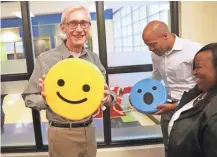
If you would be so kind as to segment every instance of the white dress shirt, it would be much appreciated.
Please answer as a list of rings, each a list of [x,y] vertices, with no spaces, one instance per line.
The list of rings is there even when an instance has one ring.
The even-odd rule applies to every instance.
[[[153,73],[152,78],[156,79],[163,80],[167,89],[168,94],[168,98],[172,100],[173,101],[180,101],[182,94],[195,86],[196,82],[194,75],[192,74],[193,64],[193,59],[195,55],[202,47],[200,44],[186,39],[180,38],[176,36],[174,45],[171,51],[170,51],[164,54],[166,55],[160,56],[155,55],[157,54],[152,53],[153,71]]]
[[[81,52],[77,53],[79,52],[75,52],[71,51],[71,55],[75,58],[79,58],[81,56]]]

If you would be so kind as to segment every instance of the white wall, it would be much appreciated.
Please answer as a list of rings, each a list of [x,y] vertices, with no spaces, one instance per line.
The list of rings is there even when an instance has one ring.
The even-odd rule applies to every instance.
[[[180,33],[181,37],[196,41],[202,44],[207,44],[211,42],[217,42],[217,2],[205,1],[196,2],[192,2],[183,1],[179,3],[182,5],[181,6],[179,11],[180,17]]]

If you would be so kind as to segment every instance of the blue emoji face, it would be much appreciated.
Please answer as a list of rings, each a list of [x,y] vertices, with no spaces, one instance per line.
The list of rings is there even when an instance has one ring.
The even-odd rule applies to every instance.
[[[134,108],[140,112],[145,113],[153,113],[157,111],[156,106],[162,104],[166,102],[167,98],[167,93],[166,89],[162,83],[160,81],[152,79],[144,79],[140,81],[133,86],[130,93],[130,99],[131,103],[134,107]]]

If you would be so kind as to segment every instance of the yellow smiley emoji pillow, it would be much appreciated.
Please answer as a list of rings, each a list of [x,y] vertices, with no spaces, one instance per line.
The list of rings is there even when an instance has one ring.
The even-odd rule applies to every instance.
[[[85,60],[77,58],[70,58],[59,62],[52,67],[47,74],[45,78],[44,87],[47,102],[52,111],[65,118],[73,120],[80,120],[92,115],[100,106],[102,100],[104,96],[104,85],[105,81],[103,76],[99,69],[93,64]]]

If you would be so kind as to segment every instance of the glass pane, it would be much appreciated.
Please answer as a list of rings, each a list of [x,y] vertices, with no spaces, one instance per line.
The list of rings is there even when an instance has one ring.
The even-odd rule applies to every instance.
[[[133,6],[132,9],[133,7],[133,11],[139,8],[139,6]]]
[[[126,8],[126,13],[127,15],[131,13],[131,7],[129,6],[127,7]]]
[[[1,3],[1,19],[0,40],[1,60],[1,75],[8,74],[28,73],[27,72],[25,54],[23,46],[23,32],[21,15],[20,2],[4,2],[6,3]]]
[[[133,10],[133,22],[135,22],[139,21],[139,10],[135,10],[134,12]]]
[[[127,38],[124,38],[123,41],[123,46],[126,47],[128,46],[128,42]]]
[[[136,22],[136,24],[135,22],[133,26],[134,32],[134,34],[138,34],[140,31],[140,22]]]
[[[129,93],[123,95],[121,104],[120,105],[116,104],[113,108],[110,109],[111,117],[112,137],[112,141],[118,141],[134,139],[160,138],[162,135],[161,131],[160,126],[155,123],[151,118],[144,114],[142,114],[137,111],[131,111],[130,109],[130,105],[128,97],[129,97]],[[109,77],[109,85],[111,88],[114,87],[121,87],[119,88],[131,87],[136,83],[141,80],[145,78],[150,78],[152,74],[152,72],[142,72],[140,73],[134,73],[114,74],[110,74]],[[159,120],[159,116],[151,117]]]
[[[116,21],[120,20],[120,15],[121,17],[120,12],[115,13],[113,16],[116,17]]]
[[[123,27],[125,27],[127,23],[126,18],[127,17],[123,17],[122,19],[122,23],[121,23]]]
[[[160,20],[164,21],[168,26],[169,22],[169,14],[168,10],[167,10],[160,12]]]
[[[40,54],[48,50],[58,47],[66,38],[65,34],[63,34],[60,28],[61,16],[63,11],[68,8],[74,6],[81,5],[90,11],[91,17],[91,27],[90,31],[91,31],[89,36],[88,41],[85,45],[86,48],[98,54],[99,54],[98,43],[98,36],[96,16],[95,3],[94,1],[90,2],[68,1],[63,2],[59,1],[52,2],[52,3],[44,1],[44,2],[40,1],[36,2],[34,1],[30,1],[30,12],[35,12],[35,17],[32,18],[33,29],[37,30],[37,34],[34,35],[34,49],[36,57]],[[109,26],[109,33],[112,32],[112,36],[109,37],[112,38],[111,44],[113,45],[111,48],[114,52],[114,44],[116,43],[120,43],[120,34],[114,37],[114,29],[117,30],[120,24],[119,12],[116,14],[117,18],[115,23],[118,24],[113,27],[113,23],[111,17],[112,17],[112,13],[111,9],[105,9],[105,18],[110,21],[105,23]],[[102,116],[94,118],[94,125],[96,128],[96,137],[97,141],[104,141],[103,128],[103,121]],[[48,144],[47,138],[47,134],[48,122],[45,115],[45,111],[41,111],[41,121],[43,140],[43,144]],[[118,38],[119,36],[119,41],[115,42],[113,38]],[[117,46],[121,46],[120,44]]]
[[[132,42],[132,36],[128,36],[127,38],[128,42],[127,40],[127,45],[130,47],[132,47],[133,43],[132,45],[133,40]]]
[[[121,52],[122,50],[122,49],[117,47],[116,49],[115,47],[115,52]]]
[[[128,27],[128,31],[127,29],[128,35],[132,35],[132,25],[131,25],[129,26]]]
[[[123,37],[126,37],[127,35],[127,30],[128,32],[127,27],[123,27],[122,32]]]
[[[169,3],[163,3],[165,4],[160,4],[160,11],[167,10],[167,12],[170,8],[170,7]]]
[[[126,8],[123,8],[119,11],[121,11],[121,17],[124,17],[126,14]]]
[[[126,15],[126,20],[125,18],[126,21],[126,25],[128,25],[126,26],[131,25],[132,22],[131,21],[132,18],[130,14],[127,16]]]
[[[139,8],[140,12],[140,20],[146,18],[147,16],[146,9],[146,5],[143,6]]]
[[[148,22],[150,22],[156,20],[160,20],[160,15],[159,17],[160,14],[159,13],[148,17]]]
[[[148,8],[148,16],[154,15],[155,14],[159,12],[160,10],[160,5],[154,4],[156,5],[149,5]]]
[[[10,82],[1,82],[1,128],[2,132],[1,137],[1,142],[2,146],[24,146],[35,145],[35,141],[33,124],[32,117],[32,110],[28,108],[25,107],[25,104],[23,99],[21,95],[24,90],[25,86],[27,85],[28,81],[14,81]]]
[[[121,27],[121,21],[119,19],[117,22],[117,28],[120,29]]]
[[[136,46],[140,46],[140,37],[141,39],[140,35],[135,35],[134,38],[134,45]]]
[[[147,18],[146,18],[140,21],[140,32],[142,35],[142,33],[144,29],[147,24]]]
[[[124,52],[132,51],[134,49],[131,47],[124,47]]]
[[[145,45],[143,40],[140,36],[140,47],[144,46]]]
[[[115,41],[115,46],[118,47],[122,47],[121,42],[121,40],[117,38]]]
[[[149,21],[156,20],[161,20],[168,24],[169,17],[165,14],[169,12],[169,2],[167,1],[162,2],[150,1],[140,1],[134,3],[132,2],[122,4],[114,2],[109,2],[105,1],[104,3],[106,8],[110,7],[113,9],[112,12],[113,15],[116,16],[121,13],[121,18],[115,18],[115,22],[109,19],[105,19],[106,35],[107,54],[107,58],[108,66],[111,67],[124,66],[133,65],[148,64],[152,64],[151,55],[150,51],[146,48],[144,43],[142,39],[142,34],[143,30]],[[122,47],[117,49],[117,44],[116,37],[121,38],[122,43]],[[129,14],[127,13],[130,6],[131,10]],[[132,40],[128,37],[132,35]]]
[[[141,49],[141,47],[135,47],[135,51],[140,51]]]
[[[147,53],[150,53],[148,52],[149,50],[148,46],[144,45],[141,47],[141,50]]]

